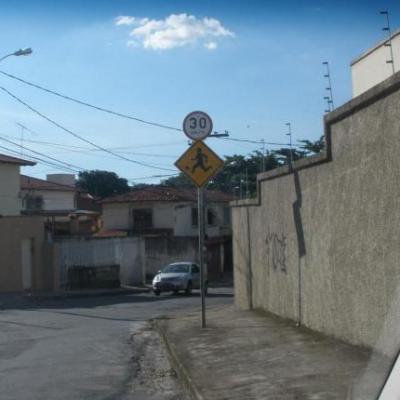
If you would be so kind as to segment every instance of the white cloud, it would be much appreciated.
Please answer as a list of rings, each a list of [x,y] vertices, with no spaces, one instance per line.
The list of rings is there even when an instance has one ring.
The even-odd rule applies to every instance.
[[[127,44],[128,47],[138,47],[138,43],[136,41],[132,40],[128,40],[126,44]]]
[[[144,24],[148,21],[148,18],[136,18],[132,16],[119,16],[115,18],[115,24],[118,26],[127,25],[125,26],[130,26]]]
[[[117,16],[119,17],[115,18],[115,23],[117,26],[124,25],[131,25],[134,23],[135,19],[134,17],[128,16]]]
[[[204,44],[204,47],[209,50],[215,50],[217,47],[217,43],[215,42],[208,42]]]
[[[115,25],[121,25],[134,26],[134,29],[130,32],[130,36],[136,41],[140,42],[144,48],[156,50],[166,50],[189,45],[193,45],[200,42],[209,50],[215,50],[217,47],[216,39],[226,37],[235,37],[234,33],[223,26],[219,20],[212,18],[197,19],[194,15],[182,14],[173,14],[162,20],[158,20],[146,18],[138,18],[131,16],[121,16],[116,18]]]

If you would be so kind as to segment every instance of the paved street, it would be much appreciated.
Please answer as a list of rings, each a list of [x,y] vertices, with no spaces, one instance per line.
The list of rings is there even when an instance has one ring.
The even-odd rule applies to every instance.
[[[19,400],[28,398],[32,400],[91,399],[175,399],[186,399],[169,365],[158,337],[150,327],[149,321],[151,318],[198,311],[201,302],[197,292],[190,297],[164,294],[160,297],[147,294],[35,301],[0,310],[0,399],[5,400]],[[230,289],[212,289],[207,301],[209,305],[229,304],[233,300]]]

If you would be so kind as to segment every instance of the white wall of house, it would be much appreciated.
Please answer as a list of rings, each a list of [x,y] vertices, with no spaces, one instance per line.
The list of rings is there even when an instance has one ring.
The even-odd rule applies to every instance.
[[[10,164],[4,163],[0,163],[0,189],[1,187],[0,196],[0,215],[7,216],[20,215],[22,204],[20,196],[20,169],[19,165]]]
[[[187,202],[178,203],[174,202],[169,203],[165,202],[155,202],[142,204],[134,203],[109,203],[103,204],[103,214],[102,216],[105,230],[122,229],[126,230],[134,228],[133,223],[133,210],[138,209],[152,209],[153,228],[160,229],[173,229],[174,236],[197,236],[198,232],[196,225],[193,225],[192,216],[192,208],[196,208],[196,204]],[[230,222],[225,221],[224,208],[228,208],[228,204],[218,203],[209,204],[209,208],[212,209],[215,215],[215,225],[207,225],[207,236],[212,237],[221,235],[221,227],[230,226]]]
[[[73,210],[76,208],[75,191],[47,190],[22,190],[21,193],[22,198],[25,198],[27,196],[41,196],[43,199],[43,205],[42,209],[47,211],[62,210]]]
[[[192,203],[183,203],[175,206],[175,213],[174,236],[198,236],[198,225],[193,224],[192,215],[192,209],[197,210],[197,205]],[[208,237],[213,237],[220,236],[222,231],[221,228],[226,225],[231,225],[225,223],[224,216],[224,208],[228,207],[228,204],[218,203],[210,203],[207,207],[208,210],[212,211],[215,216],[213,225],[206,224],[206,233]],[[206,214],[206,222],[208,218]]]
[[[390,47],[385,46],[385,41],[382,41],[375,47],[367,51],[351,63],[352,85],[353,97],[355,97],[366,91],[389,77],[393,74],[392,65],[385,62],[391,58],[390,51]],[[392,44],[395,72],[400,71],[400,31],[392,34]]]
[[[136,203],[109,203],[103,204],[103,212],[102,217],[105,230],[120,229],[134,229],[133,222],[133,210],[148,209],[152,209],[152,216],[153,228],[164,229],[172,229],[174,225],[174,211],[175,203],[153,203],[148,203],[144,204]]]
[[[105,230],[112,230],[116,229],[127,230],[131,228],[130,211],[129,213],[130,205],[127,203],[108,203],[103,205],[102,210],[102,214],[103,226]]]
[[[71,191],[40,191],[40,194],[42,194],[44,202],[44,210],[72,210],[76,208],[75,196],[75,192]]]

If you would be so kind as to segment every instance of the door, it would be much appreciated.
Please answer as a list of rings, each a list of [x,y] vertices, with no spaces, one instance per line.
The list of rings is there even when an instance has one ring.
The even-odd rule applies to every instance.
[[[24,290],[31,289],[32,285],[32,267],[33,243],[33,239],[23,239],[21,245],[22,272],[22,286]]]

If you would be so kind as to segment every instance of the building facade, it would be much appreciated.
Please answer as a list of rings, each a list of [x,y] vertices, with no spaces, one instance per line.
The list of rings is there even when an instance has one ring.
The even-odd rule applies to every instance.
[[[171,236],[182,237],[194,237],[198,235],[197,197],[196,190],[171,188],[159,186],[134,191],[103,200],[102,205],[103,209],[102,213],[104,230],[117,231],[124,231],[130,234],[138,234],[165,233]],[[206,191],[206,198],[206,236],[211,237],[229,236],[231,233],[230,228],[231,224],[229,202],[233,196],[217,191]]]
[[[20,187],[20,166],[32,166],[36,163],[29,161],[1,154],[0,155],[0,185],[1,189],[0,200],[0,215],[5,216],[13,216],[20,215],[22,206]]]
[[[369,89],[387,79],[400,69],[400,31],[397,31],[391,35],[391,39],[387,38],[381,41],[375,46],[368,50],[351,62],[352,87],[353,97],[355,97],[363,93]]]

